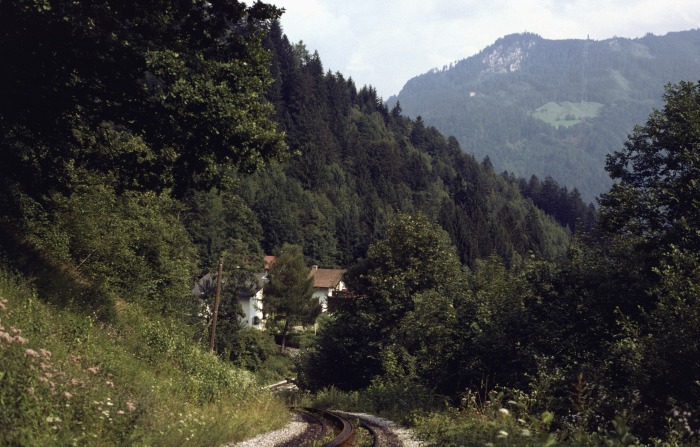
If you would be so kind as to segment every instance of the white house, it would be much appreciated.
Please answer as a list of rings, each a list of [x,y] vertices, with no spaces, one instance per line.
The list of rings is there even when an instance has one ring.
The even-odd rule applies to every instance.
[[[244,314],[242,321],[248,326],[260,329],[264,329],[262,302],[264,286],[268,280],[266,271],[254,274],[254,279],[251,279],[245,286],[240,288],[238,292],[238,302]],[[216,288],[216,274],[208,273],[199,280],[195,285],[193,289],[193,294],[202,298],[214,296]],[[205,303],[202,315],[211,318],[212,310]],[[223,278],[224,285],[227,278]]]
[[[269,270],[276,260],[275,256],[265,256],[264,271],[254,275],[245,286],[240,288],[238,292],[238,300],[244,315],[242,320],[247,326],[264,329],[263,295],[264,287],[269,280],[268,275]],[[322,269],[314,265],[309,273],[309,277],[313,278],[314,291],[312,296],[318,300],[322,307],[323,312],[328,312],[328,298],[333,296],[334,292],[343,292],[348,291],[342,277],[347,270],[339,269]],[[216,274],[210,273],[201,278],[195,285],[192,293],[202,298],[214,296],[216,285]],[[212,310],[203,300],[203,308],[202,317],[211,318]],[[226,278],[223,279],[225,285]]]
[[[318,299],[324,313],[328,311],[328,297],[332,297],[334,292],[344,291],[348,289],[343,281],[343,276],[346,270],[338,269],[321,269],[315,264],[308,275],[313,278],[313,282],[314,290],[313,297]]]
[[[243,322],[251,327],[255,327],[259,329],[264,329],[263,314],[263,290],[265,285],[268,281],[266,272],[262,272],[254,274],[258,284],[251,284],[252,287],[245,287],[240,290],[238,296],[238,300],[244,313]]]

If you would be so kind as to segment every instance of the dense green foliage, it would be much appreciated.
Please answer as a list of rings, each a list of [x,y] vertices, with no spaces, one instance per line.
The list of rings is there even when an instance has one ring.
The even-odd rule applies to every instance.
[[[233,346],[230,356],[231,361],[237,366],[250,370],[255,371],[260,369],[266,360],[273,357],[277,351],[277,347],[273,339],[269,333],[260,330],[256,328],[248,328],[237,331],[231,338],[231,342]]]
[[[213,213],[211,186],[229,186],[237,171],[250,171],[269,159],[284,158],[287,149],[271,118],[272,107],[263,97],[270,83],[269,59],[260,42],[268,21],[279,17],[279,11],[261,3],[249,7],[237,2],[143,3],[104,1],[86,4],[71,2],[4,2],[0,8],[2,35],[0,51],[7,63],[0,83],[4,100],[0,110],[0,197],[3,224],[8,250],[27,244],[41,250],[50,263],[62,264],[99,288],[103,304],[81,302],[105,313],[114,294],[143,303],[161,311],[192,315],[194,303],[190,291],[196,269],[211,267],[212,252],[245,238],[250,250],[259,255],[257,222],[244,225],[246,207],[230,195],[220,201],[239,217],[229,223],[239,229],[216,228],[217,217],[198,215],[183,223],[192,213],[178,198],[186,198]],[[64,296],[57,301],[81,301]]]
[[[313,279],[309,275],[309,269],[305,263],[303,253],[300,246],[286,243],[276,254],[276,259],[269,272],[269,283],[265,286],[264,295],[264,308],[269,314],[269,319],[278,324],[282,323],[280,351],[284,351],[287,333],[295,326],[300,325],[308,326],[313,324],[321,312],[321,305],[319,301],[313,298]]]
[[[223,182],[233,168],[250,171],[265,159],[281,156],[285,146],[269,116],[270,107],[259,98],[269,84],[267,58],[260,44],[261,22],[278,16],[278,11],[260,3],[249,8],[238,2],[117,2],[104,0],[96,2],[46,1],[8,1],[0,5],[1,55],[6,64],[0,79],[2,105],[0,169],[5,187],[17,187],[35,199],[50,190],[69,191],[74,185],[89,182],[86,172],[96,173],[119,189],[160,190],[171,188],[181,195],[190,186],[204,187]]]
[[[316,389],[331,385],[344,389],[354,389],[367,386],[375,379],[381,377],[393,380],[431,382],[439,386],[450,381],[454,371],[442,367],[444,358],[452,355],[453,341],[451,327],[455,319],[454,304],[465,284],[459,261],[446,233],[422,215],[400,215],[387,231],[387,236],[370,247],[366,260],[356,266],[348,279],[351,289],[363,294],[362,298],[345,302],[333,316],[332,324],[327,325],[320,337],[318,347],[308,352],[300,381],[309,388]]]
[[[273,107],[263,98],[270,84],[269,57],[260,42],[270,20],[279,17],[279,11],[259,2],[249,8],[238,2],[113,2],[56,1],[6,1],[0,4],[0,51],[5,63],[0,79],[0,268],[0,407],[2,445],[219,445],[281,425],[288,416],[282,404],[261,390],[252,375],[202,350],[206,321],[202,300],[191,293],[194,281],[223,251],[236,251],[235,261],[260,255],[260,226],[240,198],[229,193],[231,182],[239,172],[248,172],[273,159],[285,159],[286,146],[271,117]],[[217,348],[227,358],[236,349],[231,336],[240,329],[238,297],[233,292],[223,304]],[[263,417],[272,422],[264,428],[259,422]]]
[[[584,201],[589,202],[612,185],[604,170],[605,155],[622,146],[633,125],[643,121],[654,107],[658,107],[665,83],[697,80],[700,69],[696,56],[700,50],[700,30],[693,30],[658,36],[649,34],[639,39],[614,38],[601,41],[585,40],[548,40],[529,33],[505,36],[477,54],[440,70],[434,70],[411,79],[397,96],[389,99],[389,108],[398,100],[407,116],[420,117],[446,134],[455,136],[464,150],[481,158],[488,154],[497,170],[506,170],[526,179],[533,174],[543,179],[550,176],[570,189],[578,188]]]
[[[609,232],[625,240],[637,254],[634,259],[641,268],[642,274],[653,275],[647,282],[646,297],[635,297],[639,308],[639,319],[628,317],[624,322],[624,336],[618,346],[626,368],[642,396],[640,406],[645,413],[659,417],[665,407],[680,412],[689,412],[698,407],[698,381],[700,352],[696,341],[700,335],[698,323],[698,246],[700,231],[698,216],[698,186],[700,182],[699,158],[700,138],[700,83],[682,83],[667,86],[664,109],[653,112],[644,126],[636,127],[624,149],[608,158],[607,169],[611,176],[619,181],[601,200],[601,224]],[[690,419],[697,425],[698,415],[693,413]]]
[[[593,204],[586,205],[583,201],[579,192],[575,186],[570,192],[566,186],[561,186],[549,175],[542,183],[534,174],[528,182],[523,179],[516,179],[513,174],[503,174],[512,182],[517,182],[519,188],[522,195],[532,200],[534,204],[548,214],[555,218],[557,222],[575,232],[590,232],[596,224],[597,213]]]
[[[342,305],[321,333],[319,341],[302,356],[302,383],[313,390],[332,386],[345,390],[360,390],[386,383],[411,383],[447,397],[461,412],[424,418],[417,422],[436,445],[459,445],[461,435],[506,445],[505,437],[517,445],[538,445],[532,435],[544,436],[539,442],[560,440],[572,445],[627,445],[640,438],[651,445],[677,445],[697,443],[698,371],[698,275],[696,199],[700,171],[697,167],[700,84],[684,83],[667,86],[664,110],[653,112],[645,126],[637,127],[625,147],[608,158],[607,170],[619,182],[601,200],[601,225],[594,233],[577,235],[563,258],[554,263],[532,255],[508,267],[496,256],[478,260],[464,272],[445,233],[420,215],[398,215],[383,239],[371,245],[366,259],[355,268],[348,281],[357,298]],[[506,412],[490,414],[489,407],[471,408],[471,401],[504,406],[503,395],[512,401],[508,407],[526,416],[549,414],[546,429],[535,418],[519,426]],[[491,397],[492,389],[504,391],[500,398]]]
[[[399,107],[389,111],[371,87],[356,88],[352,80],[339,73],[324,72],[319,55],[309,53],[302,44],[291,45],[277,24],[273,24],[265,44],[272,50],[272,74],[276,79],[267,96],[275,105],[277,119],[295,156],[286,164],[273,164],[241,180],[235,190],[258,218],[263,231],[262,248],[268,254],[286,242],[302,245],[308,263],[326,266],[349,266],[364,256],[370,244],[384,235],[388,223],[396,213],[423,213],[448,232],[462,262],[471,265],[479,258],[495,252],[509,263],[531,251],[552,260],[565,250],[569,237],[554,221],[521,196],[515,183],[495,174],[489,162],[480,163],[462,151],[455,138],[446,138],[421,120],[413,121],[403,116]]]
[[[682,82],[677,85],[669,86],[664,97],[665,105],[663,110],[652,113],[644,126],[637,126],[622,150],[608,157],[607,169],[613,179],[618,181],[609,192],[601,197],[602,212],[601,223],[609,231],[631,238],[635,238],[656,250],[667,250],[671,245],[691,251],[700,250],[700,234],[696,231],[700,226],[700,186],[696,175],[700,168],[700,86],[691,82]]]
[[[528,428],[544,436],[594,433],[612,419],[644,436],[664,435],[665,424],[697,426],[698,391],[697,212],[698,86],[689,82],[667,88],[666,107],[634,132],[624,150],[608,158],[608,171],[620,183],[601,199],[602,228],[586,235],[595,218],[576,190],[559,186],[552,178],[524,180],[496,173],[488,156],[481,163],[419,118],[406,118],[398,105],[390,110],[369,86],[358,90],[350,78],[324,72],[319,55],[289,43],[276,20],[281,12],[258,1],[250,7],[238,2],[70,2],[57,0],[0,3],[0,53],[8,67],[0,77],[0,200],[0,397],[4,444],[214,444],[252,434],[250,419],[272,410],[272,426],[284,420],[280,405],[259,389],[245,367],[268,380],[288,374],[286,359],[274,354],[270,335],[241,329],[239,295],[257,289],[263,253],[278,253],[267,291],[268,315],[290,325],[312,324],[320,308],[312,300],[307,264],[349,267],[347,281],[352,293],[313,335],[301,337],[300,383],[315,391],[331,385],[368,396],[377,410],[405,407],[424,412],[478,397],[485,403],[489,386],[501,386],[534,416]],[[205,354],[212,294],[193,295],[194,281],[211,272],[221,255],[227,261],[214,355]],[[426,432],[452,422],[451,416],[422,414]],[[484,420],[481,431],[491,442],[503,426]],[[434,439],[455,439],[441,430]],[[595,107],[567,108],[592,113]],[[675,432],[693,441],[692,432]]]

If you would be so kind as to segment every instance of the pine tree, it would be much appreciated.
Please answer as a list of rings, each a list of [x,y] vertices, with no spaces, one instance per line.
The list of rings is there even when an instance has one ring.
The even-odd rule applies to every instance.
[[[313,299],[313,281],[309,274],[309,269],[305,264],[302,250],[300,246],[291,244],[285,244],[279,252],[269,274],[270,280],[264,291],[264,307],[274,321],[284,324],[281,330],[282,339],[280,351],[285,351],[286,337],[292,327],[299,324],[306,325],[313,324],[316,318],[321,313],[321,306],[319,302]]]

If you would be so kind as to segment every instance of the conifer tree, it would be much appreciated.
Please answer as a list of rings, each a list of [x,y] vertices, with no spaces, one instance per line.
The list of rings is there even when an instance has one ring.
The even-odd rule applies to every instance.
[[[285,351],[286,337],[293,326],[301,324],[306,325],[312,324],[321,311],[321,304],[312,298],[313,290],[313,281],[309,274],[309,269],[305,264],[302,250],[300,246],[286,243],[280,250],[270,271],[270,281],[265,290],[264,306],[274,321],[282,324],[281,334],[282,338],[280,352]]]

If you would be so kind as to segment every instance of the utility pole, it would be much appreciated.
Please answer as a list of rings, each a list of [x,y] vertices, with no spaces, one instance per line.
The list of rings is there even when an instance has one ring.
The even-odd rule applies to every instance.
[[[223,269],[223,256],[221,256],[219,260],[217,278],[217,282],[215,298],[214,310],[212,323],[212,327],[210,339],[210,352],[213,352],[214,348],[215,335],[217,322],[218,312],[220,301],[220,297],[222,281]]]

